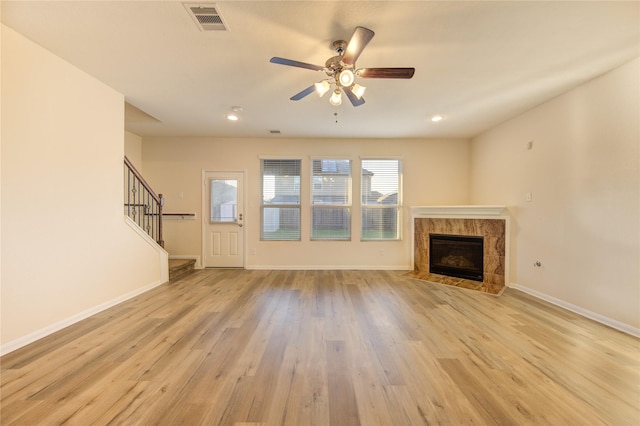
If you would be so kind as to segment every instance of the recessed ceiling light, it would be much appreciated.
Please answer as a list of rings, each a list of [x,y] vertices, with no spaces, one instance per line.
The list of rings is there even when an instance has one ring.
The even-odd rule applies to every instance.
[[[243,111],[243,107],[239,106],[232,106],[231,109],[232,112],[226,115],[226,118],[231,121],[238,121],[239,119],[239,113]]]
[[[431,116],[430,120],[433,122],[439,122],[445,119],[445,116],[438,114],[436,115]]]

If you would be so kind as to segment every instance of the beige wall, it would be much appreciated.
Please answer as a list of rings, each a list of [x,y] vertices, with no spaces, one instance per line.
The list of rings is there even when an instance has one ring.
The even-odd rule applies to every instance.
[[[511,281],[525,290],[634,327],[640,329],[640,238],[639,63],[638,59],[575,89],[489,131],[474,139],[471,146],[471,201],[475,204],[508,204],[514,215],[512,243]],[[527,201],[526,193],[532,193],[531,202]],[[536,261],[541,261],[542,267],[533,267]]]
[[[125,155],[139,172],[143,174],[142,163],[142,138],[137,135],[127,131],[125,131],[124,136],[124,149]]]
[[[154,249],[126,224],[123,214],[124,99],[122,95],[31,42],[8,27],[2,26],[2,63],[1,100],[2,122],[1,184],[2,204],[1,336],[2,352],[7,352],[163,281],[163,265],[166,270],[166,256]]]
[[[197,212],[197,221],[164,221],[166,248],[172,256],[201,256],[202,170],[219,170],[242,171],[246,172],[246,268],[370,268],[410,269],[410,239],[409,206],[417,205],[464,204],[468,202],[469,145],[468,140],[358,140],[234,139],[194,138],[143,138],[143,160],[145,179],[166,197],[165,210],[169,212]],[[402,157],[404,172],[404,195],[403,240],[391,242],[359,242],[359,221],[353,221],[352,242],[309,241],[310,214],[308,205],[302,205],[302,242],[260,242],[260,155],[302,159],[302,200],[309,200],[309,156],[335,156],[353,159],[354,163],[354,201],[359,193],[359,157]],[[359,218],[360,208],[355,202],[352,215]]]

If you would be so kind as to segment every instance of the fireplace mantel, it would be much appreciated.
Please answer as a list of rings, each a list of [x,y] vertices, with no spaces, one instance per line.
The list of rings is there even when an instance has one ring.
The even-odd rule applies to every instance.
[[[411,207],[411,212],[412,218],[431,217],[437,217],[450,218],[457,217],[464,218],[487,217],[500,217],[505,211],[507,206],[499,205],[455,205],[453,206],[419,206]]]

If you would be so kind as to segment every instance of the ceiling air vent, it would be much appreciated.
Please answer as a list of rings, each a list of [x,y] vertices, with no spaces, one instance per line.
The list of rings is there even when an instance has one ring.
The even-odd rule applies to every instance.
[[[223,19],[216,5],[214,4],[198,4],[184,3],[184,5],[190,15],[201,31],[227,31],[227,29]]]

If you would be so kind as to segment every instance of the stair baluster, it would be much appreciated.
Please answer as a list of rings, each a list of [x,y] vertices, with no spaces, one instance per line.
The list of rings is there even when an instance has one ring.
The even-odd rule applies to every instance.
[[[124,202],[125,214],[129,217],[158,243],[162,247],[164,247],[164,242],[162,236],[162,210],[164,203],[164,197],[160,194],[155,193],[126,156],[125,155],[124,159],[125,169],[124,167],[125,198]]]

